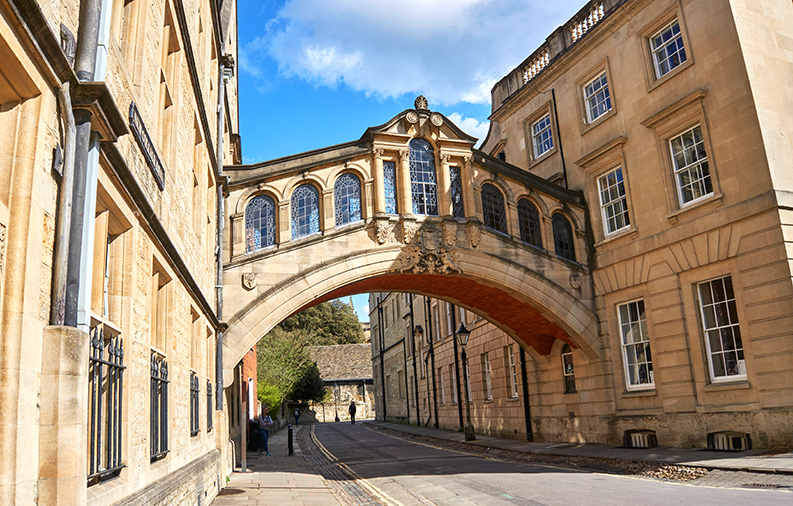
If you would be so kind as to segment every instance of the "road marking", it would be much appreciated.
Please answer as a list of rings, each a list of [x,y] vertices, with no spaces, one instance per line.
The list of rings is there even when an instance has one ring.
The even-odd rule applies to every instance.
[[[315,434],[314,425],[311,425],[311,438],[315,445],[319,448],[321,453],[327,457],[330,461],[335,462],[338,467],[349,476],[353,478],[354,483],[361,486],[366,489],[379,500],[389,506],[404,506],[401,502],[391,497],[364,478],[337,458],[328,450],[324,446],[318,439]]]

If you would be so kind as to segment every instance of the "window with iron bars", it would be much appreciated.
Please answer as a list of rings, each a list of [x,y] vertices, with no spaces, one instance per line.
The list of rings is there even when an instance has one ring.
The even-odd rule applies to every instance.
[[[211,379],[207,379],[207,432],[213,429],[213,412],[214,408],[213,403],[213,391]]]
[[[152,461],[157,460],[165,456],[169,452],[168,445],[168,367],[166,358],[158,353],[152,350],[151,359],[150,409],[150,457]]]
[[[200,430],[199,423],[199,398],[200,390],[198,376],[194,371],[191,371],[190,376],[190,426],[191,436],[194,436],[198,434]]]
[[[91,328],[88,383],[89,405],[89,430],[87,476],[89,486],[116,476],[124,466],[122,462],[122,424],[124,355],[123,350],[123,340],[119,332],[99,323]]]

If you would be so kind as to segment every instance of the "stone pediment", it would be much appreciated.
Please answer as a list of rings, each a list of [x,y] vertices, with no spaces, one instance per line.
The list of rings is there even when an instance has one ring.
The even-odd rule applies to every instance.
[[[381,141],[386,140],[392,137],[394,141],[401,142],[407,137],[422,137],[431,138],[437,142],[443,142],[466,146],[470,150],[478,139],[467,134],[441,113],[431,111],[427,109],[408,109],[403,111],[384,124],[367,129],[362,139],[369,139]]]

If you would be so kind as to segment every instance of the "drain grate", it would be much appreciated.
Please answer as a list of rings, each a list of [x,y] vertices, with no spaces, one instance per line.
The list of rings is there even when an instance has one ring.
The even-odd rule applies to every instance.
[[[762,489],[789,489],[793,487],[779,484],[761,483],[750,483],[748,484],[743,484],[742,486],[743,488]]]

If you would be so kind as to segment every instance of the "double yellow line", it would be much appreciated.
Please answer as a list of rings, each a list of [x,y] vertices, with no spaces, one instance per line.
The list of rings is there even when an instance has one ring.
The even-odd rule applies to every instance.
[[[367,492],[386,506],[404,506],[401,502],[391,497],[362,477],[347,465],[342,462],[329,451],[324,446],[317,438],[315,434],[315,426],[312,424],[310,435],[313,442],[323,455],[331,462],[340,468],[347,476],[351,477],[354,483],[367,491]]]

